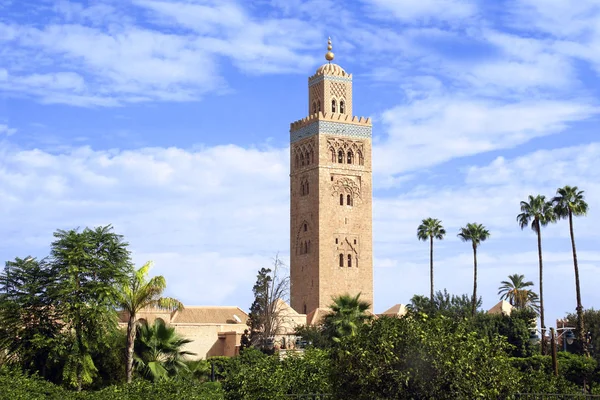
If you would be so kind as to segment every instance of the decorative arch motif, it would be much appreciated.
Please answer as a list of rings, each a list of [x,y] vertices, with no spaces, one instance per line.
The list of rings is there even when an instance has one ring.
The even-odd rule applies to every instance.
[[[311,253],[311,239],[310,241],[311,233],[310,224],[307,220],[303,220],[300,224],[296,236],[296,254],[302,255]]]
[[[295,167],[300,167],[307,166],[311,165],[315,163],[315,138],[313,137],[303,142],[293,146],[292,151],[293,155],[292,156],[295,161]]]
[[[347,139],[333,138],[328,138],[327,143],[329,150],[332,154],[332,163],[340,163],[364,165],[364,143],[361,141],[355,141]]]
[[[348,177],[344,177],[335,180],[332,184],[332,196],[346,195],[350,195],[352,199],[361,199],[361,194],[360,185],[353,179]]]

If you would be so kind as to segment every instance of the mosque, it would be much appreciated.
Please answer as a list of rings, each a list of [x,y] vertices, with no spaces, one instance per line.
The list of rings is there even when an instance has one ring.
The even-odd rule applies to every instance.
[[[296,326],[319,323],[327,311],[333,297],[343,294],[361,294],[361,299],[373,304],[372,171],[372,126],[370,118],[353,116],[352,75],[335,63],[330,39],[325,56],[326,61],[308,80],[307,116],[290,124],[290,304],[280,301],[278,305],[281,318],[281,335],[292,334]],[[187,306],[183,310],[170,313],[156,310],[143,310],[138,316],[150,322],[157,318],[161,318],[183,336],[193,341],[185,348],[201,358],[213,356],[232,356],[238,353],[241,336],[247,325],[248,314],[238,307]],[[407,312],[404,305],[396,304],[380,315],[401,316]]]

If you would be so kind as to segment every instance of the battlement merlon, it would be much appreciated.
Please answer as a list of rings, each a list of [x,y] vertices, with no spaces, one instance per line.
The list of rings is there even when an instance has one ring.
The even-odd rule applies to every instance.
[[[320,112],[295,122],[290,125],[290,142],[293,143],[311,136],[319,134],[324,134],[357,138],[371,139],[372,135],[372,124],[370,118],[360,117],[334,113],[332,114],[325,114]]]
[[[315,122],[316,121],[330,121],[366,126],[372,126],[371,117],[365,117],[351,116],[347,114],[333,113],[327,113],[319,112],[309,116],[291,123],[290,126],[290,133],[302,128]]]

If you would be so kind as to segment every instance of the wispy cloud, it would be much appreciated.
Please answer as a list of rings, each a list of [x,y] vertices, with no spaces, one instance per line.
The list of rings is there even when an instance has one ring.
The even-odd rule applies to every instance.
[[[3,135],[10,136],[16,133],[18,131],[14,128],[10,128],[8,125],[4,124],[0,124],[0,135]]]
[[[585,119],[598,112],[598,108],[584,103],[561,101],[525,101],[506,104],[500,102],[445,96],[435,96],[431,98],[419,99],[383,112],[382,119],[387,128],[388,137],[376,145],[374,158],[375,170],[381,173],[395,174],[438,164],[452,159],[500,149],[510,148],[525,143],[531,139],[561,132],[567,127],[568,123]]]

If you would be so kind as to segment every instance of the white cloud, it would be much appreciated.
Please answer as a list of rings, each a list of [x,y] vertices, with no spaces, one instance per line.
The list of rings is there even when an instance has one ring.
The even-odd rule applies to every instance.
[[[255,149],[230,145],[191,150],[175,148],[146,148],[133,151],[96,151],[84,146],[53,154],[40,150],[25,150],[5,144],[0,147],[0,216],[5,223],[0,226],[0,233],[5,239],[0,246],[0,255],[5,259],[28,254],[45,255],[53,230],[113,223],[117,232],[124,234],[131,245],[136,263],[155,260],[153,273],[165,275],[169,284],[169,293],[180,297],[188,304],[235,304],[247,309],[251,302],[251,289],[257,269],[268,264],[278,250],[287,262],[289,251],[288,149]],[[441,218],[449,234],[444,241],[436,242],[436,287],[455,293],[469,293],[472,286],[472,258],[470,246],[455,238],[459,227],[470,221],[481,222],[491,230],[493,236],[481,246],[479,284],[485,307],[491,307],[496,301],[498,283],[512,273],[524,273],[529,280],[537,281],[537,260],[534,234],[528,230],[521,232],[515,220],[520,200],[533,193],[552,195],[555,188],[566,183],[576,184],[585,190],[591,206],[599,197],[600,143],[533,153],[513,159],[499,159],[487,165],[468,168],[457,182],[443,186],[424,183],[408,192],[386,197],[376,194],[374,207],[375,275],[376,310],[382,310],[398,302],[407,302],[414,293],[428,293],[428,245],[415,239],[416,227],[422,218],[430,216]],[[572,308],[571,288],[565,289],[564,282],[573,279],[567,225],[561,223],[544,230],[548,318],[558,317]],[[600,254],[596,251],[598,210],[593,206],[588,217],[575,220],[585,305],[597,305],[600,300],[595,288],[599,283]]]
[[[546,100],[516,102],[511,104],[482,100],[444,96],[439,96],[415,100],[386,111],[382,114],[382,119],[387,128],[388,137],[376,145],[374,151],[374,170],[392,174],[409,171],[419,168],[438,164],[451,159],[499,149],[509,148],[525,143],[531,139],[561,132],[572,122],[586,119],[598,112],[597,108],[584,103]]]
[[[94,151],[84,146],[71,151],[52,154],[39,150],[22,150],[3,143],[0,148],[0,214],[4,222],[0,228],[4,240],[0,247],[0,253],[6,259],[32,252],[40,257],[45,255],[54,230],[112,223],[131,243],[136,263],[155,260],[154,272],[166,275],[172,293],[181,297],[189,304],[221,304],[225,301],[236,302],[244,300],[243,307],[249,306],[252,281],[259,267],[270,265],[271,258],[279,251],[285,260],[288,251],[287,188],[288,149],[245,149],[235,146],[221,146],[194,151],[171,148],[148,148],[137,151]],[[18,225],[20,233],[15,234]]]
[[[474,3],[469,0],[364,0],[364,1],[377,8],[377,12],[386,15],[390,14],[394,17],[406,23],[430,22],[431,20],[444,21],[453,21],[462,20],[476,15],[477,9]]]
[[[17,132],[18,131],[14,128],[10,128],[8,125],[4,124],[0,124],[0,135],[5,134],[3,135],[10,136]]]

